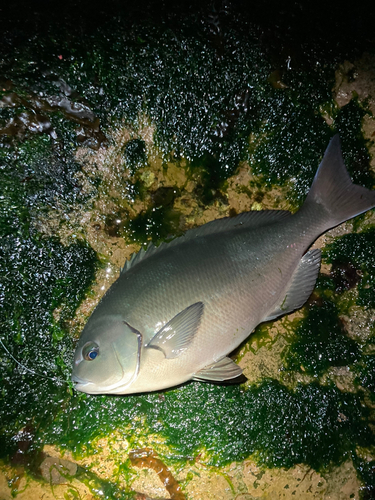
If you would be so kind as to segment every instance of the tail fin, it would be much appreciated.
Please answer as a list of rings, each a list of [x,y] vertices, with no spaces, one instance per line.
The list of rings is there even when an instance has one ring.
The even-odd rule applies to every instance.
[[[305,202],[301,210],[302,212],[314,210],[315,214],[319,208],[320,216],[320,222],[323,226],[321,231],[325,231],[374,207],[375,207],[375,191],[371,191],[363,187],[353,184],[343,161],[338,133],[331,140],[327,148],[322,161],[315,176],[313,183]]]

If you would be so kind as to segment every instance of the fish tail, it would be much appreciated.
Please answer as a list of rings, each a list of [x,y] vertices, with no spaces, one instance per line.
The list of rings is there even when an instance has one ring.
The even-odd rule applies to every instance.
[[[313,215],[319,227],[320,232],[323,232],[374,207],[375,207],[375,192],[353,183],[346,168],[342,156],[339,137],[337,133],[331,140],[326,150],[322,161],[315,176],[313,183],[305,202],[300,211],[305,214]]]

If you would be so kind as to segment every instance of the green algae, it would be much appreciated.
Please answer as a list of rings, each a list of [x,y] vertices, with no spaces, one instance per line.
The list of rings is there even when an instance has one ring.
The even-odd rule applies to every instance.
[[[323,375],[331,366],[349,366],[356,375],[354,382],[357,389],[365,389],[370,399],[374,399],[374,366],[372,347],[374,342],[373,335],[366,339],[359,342],[348,337],[345,326],[345,322],[339,317],[345,314],[350,314],[351,307],[358,305],[367,308],[373,308],[374,282],[373,278],[375,266],[373,253],[374,237],[375,233],[372,227],[362,232],[348,234],[336,239],[323,249],[323,258],[332,265],[330,276],[320,275],[315,292],[320,295],[307,306],[305,318],[300,322],[292,335],[293,340],[284,354],[285,365],[287,369],[301,371],[315,377]]]
[[[355,368],[357,375],[355,380],[357,384],[364,388],[368,390],[369,398],[370,396],[371,401],[375,402],[375,354],[364,354],[362,358]]]
[[[354,97],[349,103],[341,108],[336,116],[335,123],[337,130],[340,134],[343,156],[345,164],[354,182],[373,190],[375,183],[375,175],[369,168],[370,156],[367,147],[367,143],[362,134],[362,126],[364,118],[369,112],[365,105],[361,103]]]
[[[160,405],[156,410],[160,427],[168,429],[171,434],[168,440],[171,446],[175,447],[177,443],[191,449],[195,439],[206,449],[211,464],[217,465],[234,460],[242,459],[254,452],[258,461],[270,467],[288,467],[296,463],[305,462],[316,468],[321,468],[333,461],[340,461],[346,454],[346,449],[353,437],[366,440],[370,434],[361,421],[362,409],[356,400],[348,395],[342,396],[336,388],[323,388],[316,385],[298,386],[295,392],[287,389],[273,380],[267,380],[247,391],[242,391],[239,387],[223,388],[210,387],[188,388],[193,402],[180,409],[186,417],[173,418],[169,423],[165,412],[174,412],[170,405]],[[197,423],[193,435],[190,429],[188,440],[183,430],[185,424],[184,419],[191,419]],[[353,428],[346,424],[340,424],[337,419],[340,410],[349,414]],[[204,407],[204,419],[199,417],[199,405]],[[163,411],[162,419],[158,414]],[[342,444],[337,443],[342,438]],[[222,405],[226,407],[224,412]]]
[[[105,500],[131,500],[135,498],[137,492],[130,491],[126,491],[114,482],[100,478],[95,474],[86,468],[78,467],[77,473],[75,477],[87,486],[90,490],[92,494],[97,495],[98,498],[102,498]]]
[[[67,367],[71,362],[71,355],[73,348],[73,341],[67,334],[65,322],[72,317],[94,275],[95,256],[93,251],[84,244],[76,242],[64,248],[56,239],[48,239],[40,241],[30,238],[8,236],[2,240],[1,257],[1,303],[0,320],[2,328],[2,343],[0,356],[2,389],[0,410],[1,420],[1,455],[7,454],[12,447],[12,441],[21,429],[27,425],[37,428],[51,420],[54,414],[64,401],[68,388],[65,382],[68,376]],[[53,318],[56,308],[60,309],[59,318]],[[32,370],[35,374],[26,370]]]
[[[375,490],[375,460],[371,460],[367,461],[362,459],[356,454],[354,452],[353,457],[353,462],[358,472],[359,477],[360,477],[364,484],[360,489],[361,500],[371,500],[374,498]]]
[[[330,366],[344,366],[351,365],[359,359],[360,353],[360,348],[358,344],[347,336],[343,325],[339,320],[337,307],[331,302],[326,300],[322,303],[313,305],[307,308],[306,316],[298,325],[293,334],[295,339],[290,345],[285,355],[286,369],[296,371],[302,370],[309,375],[316,377],[321,376]]]
[[[52,419],[54,414],[64,401],[68,388],[66,381],[68,377],[67,366],[71,364],[73,342],[68,333],[67,323],[73,316],[94,276],[97,262],[95,252],[83,241],[72,241],[64,247],[56,237],[47,238],[37,234],[32,222],[40,211],[53,207],[60,202],[67,208],[79,199],[79,190],[74,175],[79,167],[69,156],[67,147],[64,163],[50,136],[40,135],[23,141],[17,147],[7,144],[0,151],[0,167],[3,181],[1,189],[0,224],[0,308],[1,342],[0,350],[1,378],[0,412],[1,418],[0,447],[2,457],[15,452],[24,428],[30,428],[30,451],[39,447],[34,441],[35,430]]]
[[[132,175],[141,167],[147,164],[146,146],[144,141],[140,139],[133,139],[128,141],[124,149],[124,154],[123,152],[126,167],[129,168],[131,175]]]
[[[2,177],[5,181],[2,207],[4,216],[11,206],[10,200],[17,198],[16,206],[19,213],[23,212],[23,222],[27,216],[29,222],[38,215],[58,206],[63,206],[68,213],[72,204],[82,202],[84,198],[81,193],[81,187],[76,178],[76,174],[80,171],[81,167],[73,158],[73,146],[70,139],[69,128],[67,128],[61,136],[55,141],[50,136],[44,135],[33,136],[15,145],[5,142],[0,149],[0,170]],[[11,223],[11,217],[7,216],[9,227],[14,227],[17,219],[14,207],[10,213],[16,217]],[[3,226],[2,231],[7,230]]]
[[[273,89],[269,93],[268,99],[269,105],[268,114],[272,119],[266,121],[259,131],[259,136],[253,133],[255,150],[250,150],[250,163],[253,170],[256,174],[261,175],[266,185],[284,185],[288,180],[293,179],[293,199],[301,202],[305,197],[310,187],[322,154],[329,140],[331,133],[329,128],[317,111],[322,103],[318,100],[310,100],[297,96],[295,91],[289,89],[277,90]]]
[[[350,264],[359,271],[358,278],[358,297],[355,302],[360,306],[375,308],[375,258],[373,250],[375,242],[375,228],[370,228],[362,232],[349,234],[337,239],[327,246],[323,251],[323,257],[330,263],[334,265],[346,265]]]
[[[142,212],[137,216],[126,223],[126,236],[131,240],[145,244],[151,240],[155,245],[172,238],[180,233],[179,225],[181,214],[172,208],[173,202],[176,191],[172,188],[162,189],[161,193],[155,193],[152,204],[147,210]]]
[[[235,171],[239,161],[249,159],[256,173],[262,174],[266,183],[281,185],[293,177],[299,200],[305,195],[315,172],[318,160],[325,148],[331,133],[320,112],[321,107],[333,106],[331,92],[334,76],[333,64],[318,65],[312,70],[298,67],[293,71],[284,71],[285,88],[276,89],[267,81],[276,64],[265,56],[255,28],[244,20],[228,20],[225,33],[207,38],[207,26],[188,16],[171,29],[167,22],[157,25],[141,24],[130,29],[124,23],[100,27],[95,37],[79,34],[79,43],[75,44],[74,29],[69,41],[59,28],[52,37],[30,42],[24,48],[26,55],[33,61],[32,86],[45,96],[55,95],[63,90],[72,102],[88,101],[105,128],[122,118],[137,123],[140,110],[149,116],[156,129],[155,142],[167,157],[172,150],[177,157],[182,155],[200,168],[205,165],[207,191],[216,188]],[[9,79],[13,78],[21,87],[30,82],[30,68],[14,67],[5,58],[2,71]],[[251,133],[261,141],[256,149],[248,148],[248,138]],[[41,76],[48,66],[49,79]]]
[[[57,414],[48,432],[44,429],[44,441],[51,441],[80,453],[95,453],[95,439],[116,432],[119,439],[124,438],[130,441],[132,446],[137,447],[137,435],[145,431],[159,434],[169,449],[169,460],[186,462],[193,459],[204,450],[205,461],[212,465],[219,466],[254,455],[258,462],[270,467],[288,467],[303,462],[318,470],[322,470],[333,463],[337,465],[349,457],[357,446],[367,446],[373,436],[365,421],[368,413],[357,395],[341,393],[335,386],[322,387],[317,384],[299,385],[294,391],[273,380],[266,380],[246,390],[238,386],[224,387],[194,383],[165,393],[162,399],[156,394],[116,398],[103,396],[92,398],[81,395],[70,396],[69,408]]]

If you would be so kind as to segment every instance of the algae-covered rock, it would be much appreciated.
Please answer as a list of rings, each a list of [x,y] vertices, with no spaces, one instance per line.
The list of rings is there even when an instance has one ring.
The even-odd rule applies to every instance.
[[[5,499],[62,498],[166,498],[165,475],[187,499],[322,499],[372,498],[375,489],[374,386],[374,216],[371,212],[333,230],[314,244],[323,248],[323,264],[315,291],[302,310],[271,323],[262,324],[232,356],[248,377],[247,383],[226,386],[192,383],[164,392],[122,398],[76,394],[69,379],[75,343],[86,320],[131,254],[150,243],[159,244],[205,222],[249,210],[279,209],[296,211],[303,201],[330,137],[339,131],[344,160],[355,182],[375,189],[374,93],[373,21],[359,6],[350,11],[273,3],[242,8],[234,2],[193,2],[193,7],[167,2],[160,9],[155,2],[135,6],[108,1],[98,11],[68,2],[57,14],[28,5],[19,11],[14,1],[1,13],[7,26],[0,35],[0,459],[0,497]],[[132,463],[135,450],[151,449],[148,461]],[[164,476],[148,465],[160,465]]]
[[[52,485],[63,484],[71,481],[71,480],[75,475],[77,471],[77,464],[67,460],[60,458],[50,457],[46,457],[42,462],[40,466],[40,472],[43,478],[47,481]]]

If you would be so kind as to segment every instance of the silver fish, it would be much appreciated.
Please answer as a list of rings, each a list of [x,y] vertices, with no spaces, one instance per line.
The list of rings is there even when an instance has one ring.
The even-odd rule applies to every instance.
[[[127,262],[118,279],[107,292],[89,319],[81,335],[75,353],[72,377],[76,389],[89,394],[127,394],[160,390],[192,380],[207,381],[223,381],[238,377],[243,371],[227,355],[243,342],[259,323],[271,320],[301,307],[312,293],[320,267],[321,253],[318,248],[305,252],[317,237],[329,229],[375,206],[375,192],[353,184],[343,162],[338,135],[329,144],[304,204],[298,212],[292,215],[289,211],[254,211],[210,222],[168,243],[139,252]]]

